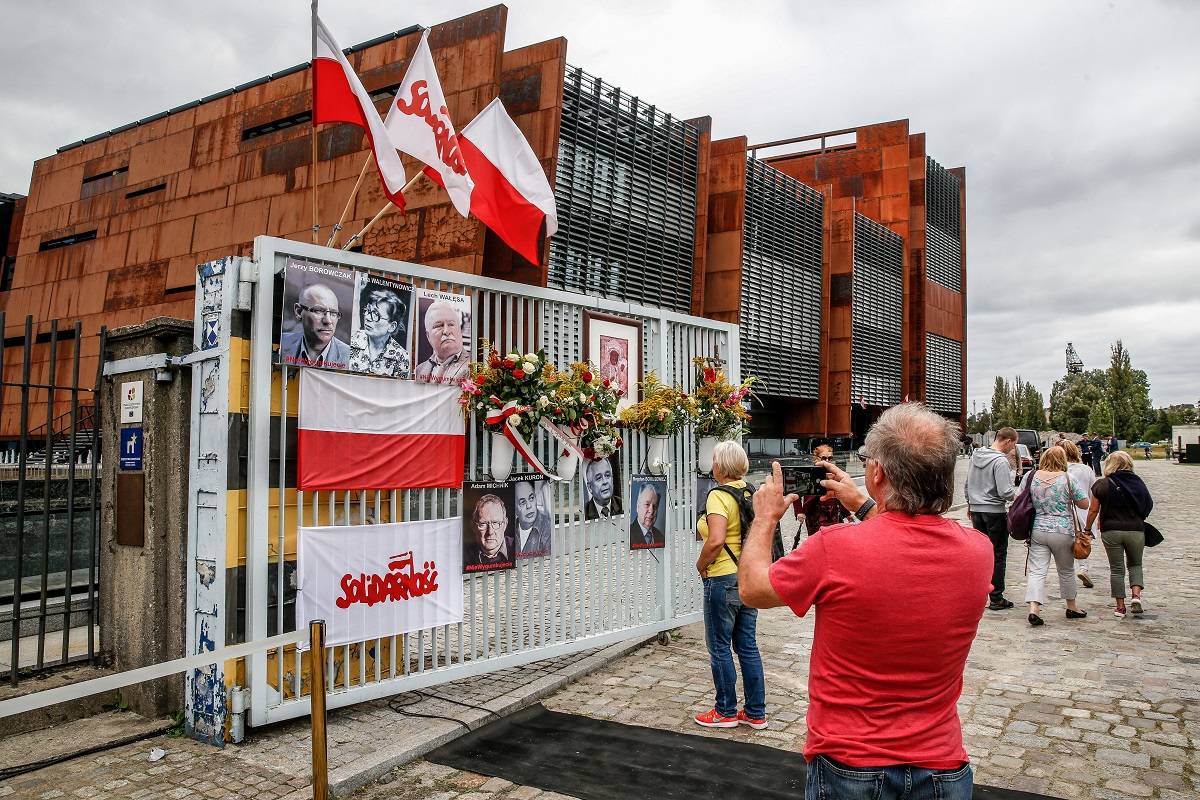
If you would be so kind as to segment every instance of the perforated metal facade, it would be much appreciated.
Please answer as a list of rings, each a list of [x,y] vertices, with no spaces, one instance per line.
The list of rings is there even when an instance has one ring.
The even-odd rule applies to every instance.
[[[764,395],[811,400],[818,397],[821,331],[823,234],[822,230],[824,195],[758,160],[750,157],[747,163],[740,318],[743,372],[756,375],[765,381]]]
[[[948,414],[959,415],[962,411],[962,343],[936,334],[926,332],[926,403],[934,410]]]
[[[856,402],[862,400],[867,404],[889,406],[901,401],[903,313],[902,237],[890,229],[856,212],[854,219],[854,244],[852,306],[851,397]]]
[[[961,186],[957,177],[945,169],[932,158],[926,158],[926,273],[928,278],[954,291],[962,291],[962,263],[960,197]]]
[[[568,66],[565,78],[555,195],[560,229],[550,241],[548,284],[553,287],[688,312],[691,307],[700,134],[698,129],[577,68]]]

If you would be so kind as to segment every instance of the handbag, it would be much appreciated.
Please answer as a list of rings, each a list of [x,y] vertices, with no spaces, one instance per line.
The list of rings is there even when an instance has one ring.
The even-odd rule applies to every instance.
[[[1068,471],[1067,477],[1068,511],[1072,524],[1074,539],[1072,547],[1073,557],[1077,560],[1086,560],[1090,555],[1092,547],[1092,542],[1090,534],[1086,533],[1080,526],[1074,503],[1073,491]]]
[[[1029,541],[1031,534],[1035,513],[1031,493],[1031,482],[1036,470],[1030,470],[1021,489],[1007,513],[1007,525],[1010,537],[1017,541]]]
[[[1162,543],[1164,539],[1160,531],[1152,524],[1143,518],[1144,534],[1145,547],[1154,547]],[[1109,485],[1117,490],[1121,495],[1124,501],[1133,507],[1132,501],[1119,484],[1110,480]]]

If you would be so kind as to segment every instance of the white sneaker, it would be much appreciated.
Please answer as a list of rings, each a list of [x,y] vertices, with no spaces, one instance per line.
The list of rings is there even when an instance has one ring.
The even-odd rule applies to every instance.
[[[1080,569],[1077,573],[1078,578],[1084,587],[1089,588],[1093,588],[1094,584],[1089,575],[1087,569]]]
[[[1144,610],[1143,601],[1141,597],[1135,597],[1130,600],[1130,610],[1135,614],[1142,614]]]

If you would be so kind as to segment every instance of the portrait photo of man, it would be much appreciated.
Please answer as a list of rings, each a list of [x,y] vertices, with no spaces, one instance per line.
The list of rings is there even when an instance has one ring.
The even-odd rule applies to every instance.
[[[280,357],[283,364],[341,369],[348,369],[351,353],[349,343],[351,298],[353,289],[353,273],[347,270],[290,261],[285,272],[284,309],[280,340]]]
[[[544,479],[517,480],[514,489],[514,501],[516,513],[516,531],[515,538],[517,559],[545,556],[550,555],[552,547],[553,525],[550,514],[549,481]]]
[[[417,289],[416,294],[418,314],[415,336],[415,347],[419,362],[413,373],[414,381],[455,385],[467,376],[471,359],[470,338],[470,296]]]
[[[658,478],[635,478],[633,482],[633,506],[630,525],[630,549],[639,549],[662,548],[665,544],[665,513],[664,502],[666,494],[666,480]]]
[[[584,468],[586,493],[585,504],[585,520],[620,518],[623,513],[623,507],[620,495],[620,480],[618,456],[614,454],[608,458],[589,461]]]
[[[470,491],[465,484],[464,491],[467,501],[463,506],[472,508],[472,513],[465,519],[463,539],[463,573],[513,568],[515,561],[515,540],[510,510],[513,489],[503,485],[488,491],[480,490]],[[472,505],[468,505],[472,499],[470,495],[478,495]]]

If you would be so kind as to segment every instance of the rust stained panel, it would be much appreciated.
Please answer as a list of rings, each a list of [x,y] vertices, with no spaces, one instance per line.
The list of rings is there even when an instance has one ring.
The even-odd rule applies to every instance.
[[[105,303],[105,311],[113,311],[139,308],[159,303],[165,289],[166,261],[124,267],[110,271]]]
[[[500,83],[500,96],[509,114],[514,116],[534,112],[539,109],[541,97],[541,67],[539,63],[505,73]]]

